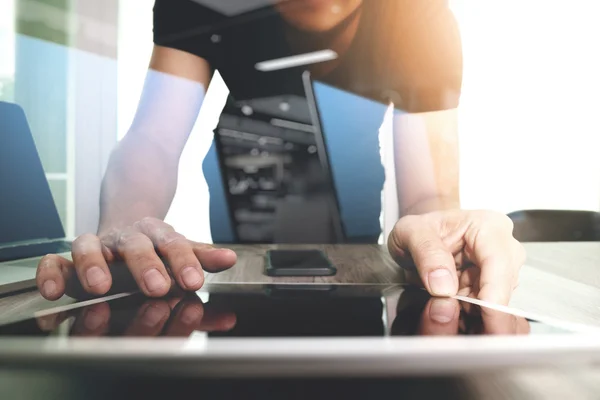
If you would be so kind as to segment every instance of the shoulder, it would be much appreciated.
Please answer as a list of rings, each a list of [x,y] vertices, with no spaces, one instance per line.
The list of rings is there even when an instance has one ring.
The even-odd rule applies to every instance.
[[[402,106],[406,111],[422,112],[457,107],[462,83],[462,46],[457,22],[447,0],[382,0],[382,7],[375,7],[367,11],[370,15],[367,21],[368,35],[371,31],[372,56],[381,67],[380,74],[386,77],[388,89],[404,100]]]
[[[194,1],[186,0],[155,0],[153,11],[153,38],[155,44],[166,47],[174,48],[195,54],[204,57],[210,40],[210,33],[213,27],[225,19],[225,16],[213,10]]]
[[[194,1],[186,0],[155,0],[153,10],[153,22],[155,35],[163,35],[177,33],[183,33],[190,29],[195,29],[209,26],[217,23],[225,19],[225,16],[213,10]]]

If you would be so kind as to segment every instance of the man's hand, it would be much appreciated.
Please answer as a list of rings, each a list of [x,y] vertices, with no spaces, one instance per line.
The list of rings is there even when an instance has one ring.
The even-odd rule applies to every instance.
[[[169,225],[157,219],[146,218],[128,227],[113,230],[105,234],[80,236],[72,244],[72,261],[56,255],[47,255],[40,261],[37,271],[37,284],[41,293],[46,299],[53,300],[60,298],[66,292],[69,281],[77,278],[85,292],[92,295],[105,295],[120,277],[112,275],[108,265],[118,260],[122,260],[139,289],[146,295],[152,297],[160,297],[166,295],[175,284],[185,291],[196,291],[202,287],[204,280],[203,270],[216,272],[232,267],[236,261],[236,255],[233,251],[225,249],[216,249],[209,245],[193,242],[178,233]],[[159,254],[166,262],[161,261]]]
[[[498,304],[507,305],[513,291],[517,287],[519,271],[525,260],[525,249],[512,235],[513,223],[506,215],[488,211],[470,211],[452,210],[434,212],[421,215],[412,215],[401,218],[390,235],[388,245],[391,254],[398,263],[407,270],[418,274],[420,281],[432,296],[451,296],[457,294],[474,297]]]

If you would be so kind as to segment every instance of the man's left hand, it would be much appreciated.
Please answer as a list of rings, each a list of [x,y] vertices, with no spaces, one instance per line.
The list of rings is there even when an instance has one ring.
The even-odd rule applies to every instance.
[[[525,249],[513,236],[513,223],[506,215],[489,211],[472,211],[450,210],[432,212],[427,214],[406,216],[400,219],[391,233],[388,242],[388,247],[393,258],[404,268],[417,273],[421,282],[432,296],[451,296],[456,294],[473,297],[498,304],[507,305],[513,292],[517,285],[519,272],[525,261]]]

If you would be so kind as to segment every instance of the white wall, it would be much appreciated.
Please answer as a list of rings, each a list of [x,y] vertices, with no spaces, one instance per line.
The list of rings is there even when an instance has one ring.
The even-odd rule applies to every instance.
[[[152,49],[152,14],[153,0],[119,0],[118,19],[118,61],[117,65],[118,99],[118,138],[122,139],[133,119],[138,101],[142,90],[146,71],[149,62]]]
[[[66,234],[71,237],[86,232],[94,232],[97,226],[98,214],[98,198],[100,183],[107,160],[105,156],[114,145],[116,121],[116,67],[115,56],[106,55],[116,48],[116,28],[114,21],[116,1],[77,0],[71,2],[69,10],[33,0],[20,0],[21,19],[26,19],[30,22],[41,23],[55,30],[64,32],[68,36],[69,46],[58,45],[54,42],[15,33],[15,0],[0,0],[0,78],[13,77],[16,63],[15,51],[18,46],[23,54],[33,57],[40,54],[39,60],[46,56],[44,68],[58,60],[61,68],[68,68],[67,86],[52,88],[54,98],[66,102],[66,142],[58,144],[66,146],[66,171],[50,171],[46,175],[51,184],[65,182],[64,186],[56,186],[52,188],[56,199],[66,199],[66,217],[63,221]],[[37,87],[33,80],[30,87],[21,88],[24,94],[33,95]],[[54,147],[46,147],[50,141],[38,146],[38,151],[42,154],[52,151]],[[43,113],[45,108],[34,107],[30,111]],[[26,62],[19,67],[37,65]],[[65,67],[59,62],[64,59],[68,60]],[[38,75],[43,82],[45,76]],[[63,205],[57,202],[59,209]]]
[[[589,0],[453,0],[452,4],[461,28],[465,63],[463,92],[460,109],[459,130],[461,142],[461,196],[465,208],[485,208],[506,212],[526,208],[596,209],[600,204],[600,166],[595,156],[600,144],[600,122],[598,117],[600,108],[600,23],[600,3]],[[191,238],[210,241],[208,221],[208,193],[201,169],[201,162],[211,141],[211,133],[227,93],[222,81],[210,89],[206,102],[213,107],[204,109],[182,159],[178,191],[167,220]],[[143,82],[152,44],[152,0],[120,0],[119,72],[119,135],[123,135],[131,121]],[[392,206],[387,211],[395,212]]]
[[[463,93],[460,110],[461,168],[461,189],[464,206],[470,208],[490,208],[505,212],[527,208],[597,209],[600,204],[600,165],[596,156],[600,143],[600,122],[598,115],[600,108],[600,23],[600,2],[586,0],[458,0],[456,14],[462,31],[465,63]]]
[[[67,233],[74,236],[97,231],[99,216],[99,200],[101,182],[107,165],[110,152],[114,147],[117,139],[117,64],[116,60],[117,38],[117,22],[118,0],[98,2],[94,0],[73,0],[70,7],[71,17],[70,27],[68,109],[69,119],[67,147],[69,183],[67,193],[68,206],[72,216],[68,221]],[[46,14],[43,10],[40,15]]]

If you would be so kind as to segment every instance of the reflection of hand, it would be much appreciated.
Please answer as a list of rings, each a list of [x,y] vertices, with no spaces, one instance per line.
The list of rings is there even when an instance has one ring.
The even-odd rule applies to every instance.
[[[139,288],[146,295],[152,297],[165,296],[174,286],[190,292],[198,290],[203,285],[203,270],[217,272],[233,266],[237,258],[233,251],[224,249],[216,249],[209,245],[193,242],[176,232],[171,226],[160,220],[153,218],[145,218],[129,227],[119,228],[100,235],[82,235],[72,243],[72,262],[57,255],[48,255],[40,261],[37,272],[37,285],[45,299],[54,300],[66,293],[73,297],[82,297],[87,294],[96,295],[104,295],[111,289],[118,291],[129,291]],[[163,256],[166,263],[159,258],[159,254]],[[120,259],[122,264],[116,263]]]
[[[126,325],[123,336],[158,336],[187,337],[194,331],[210,332],[215,331],[227,331],[235,327],[236,319],[235,314],[219,311],[210,307],[210,304],[204,304],[197,298],[190,299],[175,298],[149,299],[139,307],[138,311],[130,321],[125,321]],[[71,335],[93,337],[104,336],[108,334],[112,323],[124,322],[116,321],[117,317],[111,314],[111,310],[108,302],[103,302],[68,312],[46,316],[38,318],[38,326],[45,331],[53,331],[64,321],[72,316],[77,317],[71,331]]]
[[[509,335],[528,334],[531,329],[526,319],[502,312],[449,298],[431,298],[425,306],[421,318],[419,326],[419,333],[423,335],[441,335],[474,334]]]
[[[513,223],[506,215],[485,211],[473,211],[449,210],[420,215],[411,215],[401,218],[390,235],[388,245],[391,255],[407,270],[417,272],[419,280],[430,294],[438,296],[464,295],[499,304],[507,305],[518,280],[519,271],[525,260],[525,252],[523,247],[512,235]]]

